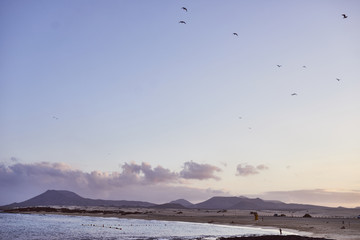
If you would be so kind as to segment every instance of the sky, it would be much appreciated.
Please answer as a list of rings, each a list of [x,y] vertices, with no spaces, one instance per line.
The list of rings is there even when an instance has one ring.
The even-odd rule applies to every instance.
[[[0,8],[0,205],[24,201],[49,189],[70,190],[84,197],[123,200],[137,200],[161,203],[183,198],[195,203],[203,201],[213,196],[243,196],[290,202],[331,206],[360,207],[360,2],[355,0],[272,0],[200,0],[196,1],[184,0],[101,0],[1,0]]]

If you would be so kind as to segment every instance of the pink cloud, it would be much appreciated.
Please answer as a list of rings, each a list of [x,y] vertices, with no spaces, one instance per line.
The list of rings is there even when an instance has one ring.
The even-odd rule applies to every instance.
[[[259,172],[261,171],[269,169],[266,165],[262,164],[255,167],[255,166],[247,164],[238,164],[237,169],[237,171],[236,175],[241,176],[246,176],[253,175],[261,173]]]
[[[197,180],[214,179],[219,180],[220,178],[215,175],[215,172],[219,172],[222,170],[221,169],[215,166],[208,164],[199,164],[192,161],[188,162],[184,162],[183,170],[179,173],[181,177],[187,179],[199,179]]]

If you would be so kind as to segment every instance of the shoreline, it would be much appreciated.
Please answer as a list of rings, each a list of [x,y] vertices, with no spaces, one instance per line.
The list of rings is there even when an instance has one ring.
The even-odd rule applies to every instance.
[[[339,215],[338,211],[334,216],[316,215],[316,217],[308,218],[301,217],[302,212],[290,217],[286,216],[274,216],[273,211],[258,211],[259,215],[259,220],[255,221],[254,216],[247,210],[221,210],[179,209],[125,208],[99,207],[76,207],[68,208],[60,207],[52,208],[30,208],[16,209],[4,211],[8,213],[49,214],[69,215],[78,216],[105,217],[151,220],[174,221],[187,222],[204,223],[233,226],[237,226],[274,229],[281,229],[285,232],[292,232],[296,235],[313,238],[321,238],[339,240],[360,240],[360,219],[351,217],[350,213]],[[277,236],[287,236],[278,234]]]

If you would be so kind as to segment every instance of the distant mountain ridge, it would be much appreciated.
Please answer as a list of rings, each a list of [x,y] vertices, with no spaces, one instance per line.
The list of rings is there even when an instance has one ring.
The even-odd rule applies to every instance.
[[[301,204],[289,204],[279,201],[268,201],[257,198],[253,199],[244,197],[213,197],[203,202],[199,203],[195,205],[196,208],[207,209],[228,209],[251,210],[297,210],[304,209],[323,208],[327,208],[327,207],[311,205]]]
[[[184,199],[180,199],[164,204],[156,204],[148,202],[138,201],[114,200],[108,200],[84,198],[73,192],[64,190],[47,190],[47,191],[28,200],[19,203],[15,203],[3,206],[0,207],[0,209],[8,209],[22,207],[47,206],[93,206],[116,207],[130,207],[153,208],[168,208],[181,209],[185,208],[198,209],[228,209],[251,210],[295,210],[321,208],[329,208],[320,206],[300,204],[289,204],[279,201],[268,201],[257,198],[253,199],[244,197],[220,197],[222,196],[213,197],[203,202],[196,204],[194,204]]]
[[[2,206],[2,208],[26,207],[33,206],[57,206],[55,205],[62,206],[104,206],[111,207],[109,206],[120,207],[151,207],[157,205],[152,203],[146,202],[137,201],[115,200],[108,200],[96,199],[84,198],[73,192],[64,190],[47,190],[47,191],[35,197],[30,199],[23,202],[10,204],[11,205]]]

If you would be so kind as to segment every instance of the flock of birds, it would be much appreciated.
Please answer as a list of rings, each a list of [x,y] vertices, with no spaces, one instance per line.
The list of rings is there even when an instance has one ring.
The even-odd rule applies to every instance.
[[[188,12],[188,9],[186,7],[182,7],[181,9],[186,12]],[[344,18],[342,19],[345,19],[349,17],[345,14],[340,15]],[[238,33],[236,32],[231,33],[236,37],[239,37]],[[179,21],[179,24],[185,24],[187,23],[183,20]],[[295,92],[290,94],[292,95],[290,96],[295,96],[299,95]],[[283,66],[279,64],[277,65],[276,66],[280,68],[281,67]],[[336,78],[337,81],[340,81],[340,78]],[[302,67],[304,68],[308,68],[304,65]],[[252,128],[250,127],[247,129],[251,130]],[[242,119],[242,117],[239,117],[239,119]]]
[[[188,12],[188,9],[186,7],[182,7],[181,9],[186,12]],[[237,32],[233,32],[232,34],[236,37],[240,37],[239,36]],[[181,20],[180,19],[179,24],[185,24],[187,23],[183,20]],[[343,19],[349,18],[348,17],[346,14],[342,14]],[[295,96],[299,95],[295,92],[290,94],[292,95],[290,96]],[[58,120],[59,118],[55,116],[53,116],[54,121],[55,120]],[[283,66],[279,64],[275,65],[280,68]],[[342,80],[340,78],[336,78],[337,82],[338,81]],[[305,65],[301,67],[306,68],[308,68]],[[239,119],[242,119],[242,117],[239,117]],[[251,129],[250,126],[249,129]]]
[[[96,227],[109,228],[113,229],[122,230],[122,228],[121,227],[107,226],[106,227],[103,223],[101,227],[101,225],[89,224],[80,224],[83,226],[89,226]],[[118,225],[120,226],[120,224]]]
[[[188,9],[185,7],[180,8],[186,12],[188,12]],[[345,14],[342,14],[343,19],[345,19],[349,17]],[[237,32],[233,32],[232,34],[237,37],[239,36]],[[186,24],[186,22],[182,20],[178,22],[181,24]],[[298,94],[296,93],[292,93],[291,96],[297,96]],[[277,67],[279,67],[279,68],[283,66],[278,64]],[[306,68],[308,68],[305,65],[301,67]],[[338,81],[340,81],[340,79],[338,78],[335,79]]]

